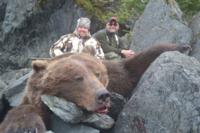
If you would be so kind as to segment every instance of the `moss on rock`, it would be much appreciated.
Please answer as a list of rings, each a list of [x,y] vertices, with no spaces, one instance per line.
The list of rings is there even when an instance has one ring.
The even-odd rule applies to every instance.
[[[47,2],[49,0],[38,0],[37,2],[40,7],[44,6]]]

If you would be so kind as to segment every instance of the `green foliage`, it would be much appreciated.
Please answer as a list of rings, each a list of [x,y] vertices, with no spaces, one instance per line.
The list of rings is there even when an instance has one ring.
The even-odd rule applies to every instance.
[[[37,2],[40,7],[45,5],[47,2],[47,0],[38,0]]]
[[[200,11],[200,0],[176,0],[178,3],[181,9],[184,13],[186,17],[186,18],[190,18],[191,17],[195,14]]]
[[[122,20],[126,20],[131,14],[134,16],[136,16],[140,14],[144,9],[146,4],[147,4],[149,0],[143,0],[145,2],[143,3],[141,2],[142,0],[125,0],[121,0],[122,6],[121,4],[120,10],[116,12],[116,15],[120,17]],[[200,12],[200,0],[176,0],[176,1],[179,5],[184,14],[184,16],[188,19],[192,17],[192,16],[198,12]]]
[[[82,7],[91,15],[93,15],[99,18],[100,20],[105,21],[110,17],[113,16],[117,16],[120,22],[124,22],[125,21],[131,16],[137,15],[142,12],[148,0],[142,0],[145,2],[141,2],[141,0],[118,0],[118,4],[117,2],[115,9],[114,7],[112,11],[111,10],[107,10],[103,7],[104,5],[109,3],[109,0],[100,1],[92,2],[92,0],[75,0],[75,1],[78,5]]]
[[[105,12],[97,5],[99,4],[93,4],[91,0],[75,0],[75,1],[78,5],[82,7],[91,15],[93,15],[97,17],[101,20],[102,18],[104,21],[105,17],[104,16]]]
[[[125,22],[128,18],[136,16],[136,17],[140,15],[143,11],[145,7],[149,0],[115,0],[118,2],[114,8],[112,9],[114,10],[108,10],[104,8],[104,5],[109,3],[112,0],[75,0],[76,3],[80,6],[84,8],[90,15],[95,16],[100,20],[105,21],[111,16],[116,16],[118,17],[120,22]],[[200,11],[200,0],[176,0],[187,19],[188,18],[189,18],[199,11]],[[39,0],[40,2],[41,3],[45,3],[43,2],[47,0]]]
[[[89,12],[94,11],[94,6],[93,8],[92,4],[90,0],[75,0],[77,4],[81,6],[87,10]]]
[[[112,13],[109,13],[109,16],[113,14],[114,15],[118,16],[119,20],[122,22],[126,21],[129,17],[134,16],[132,17],[140,15],[143,11],[147,2],[149,1],[147,0],[142,0],[145,2],[143,2],[140,0],[121,0],[121,5],[120,3],[119,9]]]

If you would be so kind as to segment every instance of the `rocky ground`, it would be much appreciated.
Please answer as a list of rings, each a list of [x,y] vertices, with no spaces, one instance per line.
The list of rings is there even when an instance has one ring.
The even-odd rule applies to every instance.
[[[183,20],[181,11],[177,5],[168,5],[165,0],[150,0],[145,9],[144,12],[132,27],[131,34],[122,37],[129,47],[138,52],[157,43],[175,43],[181,45],[188,44],[192,46],[192,51],[189,56],[181,54],[177,52],[169,52],[162,55],[152,64],[143,76],[129,101],[125,104],[126,100],[122,97],[118,96],[114,96],[117,105],[113,112],[118,109],[119,111],[111,115],[115,117],[116,122],[113,128],[109,130],[102,130],[86,125],[79,124],[73,125],[64,122],[56,116],[52,115],[53,123],[53,129],[55,133],[62,133],[66,130],[70,132],[83,133],[83,132],[92,133],[106,132],[111,133],[158,133],[177,132],[186,133],[190,132],[195,133],[200,133],[199,127],[200,117],[199,109],[200,97],[200,62],[200,13],[194,16],[190,22]],[[47,5],[40,7],[36,0],[31,0],[27,1],[21,0],[1,0],[0,3],[0,95],[1,99],[0,106],[0,119],[5,113],[4,111],[9,108],[8,105],[15,106],[19,104],[26,81],[31,72],[30,65],[32,58],[45,57],[49,57],[49,48],[61,35],[73,31],[77,19],[81,16],[87,16],[86,12],[75,4],[73,0],[50,0]],[[97,19],[92,22],[93,28],[93,32],[100,28],[96,25]],[[8,100],[9,104],[4,101]],[[123,104],[125,105],[122,111]]]

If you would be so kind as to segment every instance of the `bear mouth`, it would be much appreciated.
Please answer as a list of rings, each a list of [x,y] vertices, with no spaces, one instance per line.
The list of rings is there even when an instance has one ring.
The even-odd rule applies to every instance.
[[[110,106],[109,105],[105,105],[100,107],[96,110],[95,111],[96,113],[105,114],[107,114],[109,111]]]

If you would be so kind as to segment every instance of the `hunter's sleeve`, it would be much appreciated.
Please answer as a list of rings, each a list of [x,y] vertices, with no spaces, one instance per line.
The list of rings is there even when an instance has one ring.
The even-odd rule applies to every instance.
[[[104,53],[100,43],[96,40],[97,41],[96,50],[96,54],[97,58],[104,59],[105,57],[104,58]]]
[[[122,40],[121,37],[118,36],[119,42],[119,48],[122,49],[129,49],[127,47],[129,46],[126,45],[125,44]]]
[[[88,41],[86,41],[84,45],[85,45],[83,51],[82,52],[91,54],[92,55],[100,59],[104,59],[104,53],[102,49],[100,44],[95,38],[91,37]]]
[[[67,37],[69,36],[66,35],[62,36],[59,40],[54,43],[50,50],[50,56],[53,57],[58,56],[63,54],[63,50],[65,46],[64,47],[65,41],[69,38]]]

